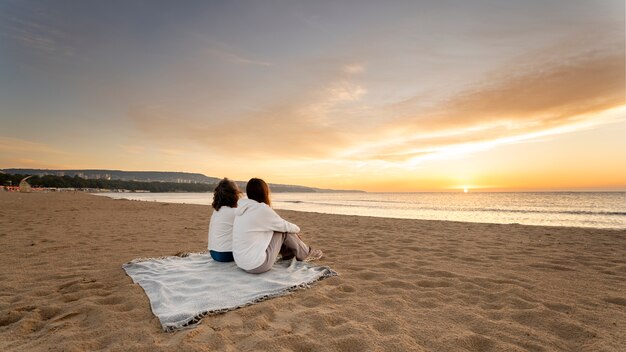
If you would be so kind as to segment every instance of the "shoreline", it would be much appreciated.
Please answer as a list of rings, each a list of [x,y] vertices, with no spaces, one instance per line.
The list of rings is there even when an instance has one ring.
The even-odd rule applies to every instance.
[[[211,207],[203,205],[117,200],[78,193],[14,194],[0,193],[0,349],[9,351],[92,350],[277,350],[361,351],[366,350],[467,351],[584,350],[620,351],[626,338],[626,230],[496,224],[351,216],[278,210],[282,217],[302,227],[304,241],[326,253],[318,264],[327,265],[340,274],[295,293],[222,314],[206,317],[196,329],[164,334],[142,289],[124,273],[121,264],[136,259],[205,251]]]
[[[292,212],[290,211],[310,214],[329,215],[352,216],[368,218],[378,218],[396,220],[406,220],[429,221],[452,222],[458,223],[481,224],[485,225],[492,224],[504,225],[523,226],[545,227],[550,228],[559,228],[592,229],[603,230],[626,231],[626,228],[605,227],[577,226],[547,225],[534,224],[508,223],[484,222],[479,222],[455,220],[427,219],[420,219],[404,217],[391,217],[367,215],[349,214],[327,213],[312,211],[308,211],[287,209],[273,208],[278,212]],[[124,198],[113,198],[105,194],[91,193],[85,193],[87,194],[116,200],[121,199],[132,201],[145,202],[152,202],[164,204],[176,204],[210,206],[210,204],[203,204],[179,202],[169,202],[157,200],[126,199]],[[158,193],[162,195],[166,193]],[[593,192],[596,193],[603,193],[601,192]]]

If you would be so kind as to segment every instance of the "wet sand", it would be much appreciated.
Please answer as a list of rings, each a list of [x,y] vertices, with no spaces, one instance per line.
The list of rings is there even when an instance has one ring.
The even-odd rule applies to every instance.
[[[250,350],[295,351],[622,351],[626,343],[626,231],[392,219],[278,211],[285,218],[301,226],[305,241],[324,250],[325,257],[319,262],[336,270],[341,275],[318,282],[312,288],[223,314],[206,317],[198,328],[164,334],[142,290],[122,271],[121,264],[137,257],[154,257],[206,250],[210,206],[154,203],[111,199],[80,193],[40,193],[24,194],[0,192],[0,351],[77,351],[92,350],[177,351]]]

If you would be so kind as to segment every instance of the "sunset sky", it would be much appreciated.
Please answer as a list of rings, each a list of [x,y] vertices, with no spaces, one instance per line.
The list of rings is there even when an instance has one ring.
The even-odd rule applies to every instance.
[[[108,169],[194,172],[240,180],[261,177],[272,182],[318,187],[378,191],[487,190],[626,190],[625,6],[623,0],[493,1],[473,0],[441,1],[55,1],[4,0],[0,6],[0,168]]]

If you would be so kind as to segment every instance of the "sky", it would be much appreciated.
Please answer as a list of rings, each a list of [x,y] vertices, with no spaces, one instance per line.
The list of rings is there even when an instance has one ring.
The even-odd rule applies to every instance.
[[[552,0],[532,1],[483,0],[383,1],[64,1],[1,0],[0,5],[0,168],[99,169],[200,172],[209,176],[245,180],[258,176],[270,182],[327,188],[378,191],[457,191],[466,188],[479,191],[626,190],[625,1]]]

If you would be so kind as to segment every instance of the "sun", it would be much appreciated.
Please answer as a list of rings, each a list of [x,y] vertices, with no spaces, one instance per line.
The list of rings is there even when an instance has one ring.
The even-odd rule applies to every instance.
[[[464,193],[468,193],[468,188],[466,187],[464,187],[463,190]]]

